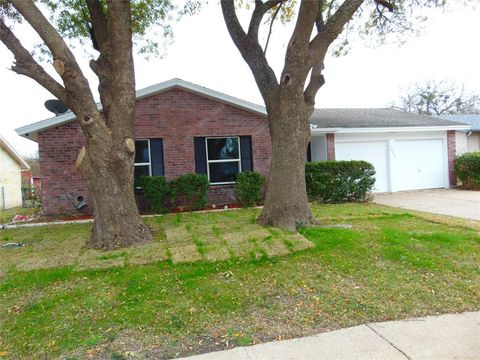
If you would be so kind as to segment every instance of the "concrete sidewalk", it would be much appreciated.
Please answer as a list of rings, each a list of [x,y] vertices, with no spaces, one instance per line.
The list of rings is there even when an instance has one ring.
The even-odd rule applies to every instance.
[[[199,355],[183,359],[198,360],[228,360],[243,359],[247,360],[260,359],[264,360],[311,359],[443,359],[480,359],[480,312],[466,312],[468,313],[427,317],[415,319],[367,324],[292,340],[278,341]]]

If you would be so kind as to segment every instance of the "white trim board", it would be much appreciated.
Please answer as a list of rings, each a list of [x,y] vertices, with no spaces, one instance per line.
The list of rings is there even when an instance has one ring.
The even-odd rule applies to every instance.
[[[311,129],[311,136],[319,135],[327,133],[386,133],[409,132],[416,132],[437,131],[441,131],[454,130],[458,131],[471,129],[469,125],[448,125],[444,126],[419,126],[397,127],[373,127],[351,128],[315,128]]]

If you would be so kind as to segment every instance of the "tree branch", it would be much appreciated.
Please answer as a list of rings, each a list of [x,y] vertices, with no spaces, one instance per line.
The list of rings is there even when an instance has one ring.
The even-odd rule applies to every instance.
[[[258,41],[258,34],[259,28],[261,21],[266,13],[271,9],[279,4],[281,4],[286,0],[270,0],[264,3],[262,0],[255,0],[255,6],[250,22],[248,32],[248,36],[252,38],[253,41]]]
[[[321,31],[324,25],[323,11],[324,3],[325,0],[321,0],[319,3],[318,7],[317,14],[315,21],[315,25],[318,33]]]
[[[285,3],[281,2],[278,6],[273,15],[272,16],[269,27],[269,29],[265,46],[264,50],[264,54],[266,54],[269,43],[270,38],[271,36],[273,24],[277,16],[280,11],[282,6]]]
[[[86,0],[86,2],[89,13],[91,24],[91,35],[94,48],[100,52],[99,57],[95,60],[91,60],[89,64],[91,68],[97,76],[99,80],[99,84],[98,89],[103,109],[104,118],[108,120],[114,92],[112,87],[113,81],[112,70],[110,61],[111,55],[111,45],[109,35],[108,23],[104,8],[99,0]]]
[[[325,79],[322,73],[324,68],[323,59],[322,61],[314,65],[311,73],[309,82],[304,92],[304,98],[306,106],[314,107],[315,103],[315,97],[318,91],[325,83]]]
[[[278,83],[274,72],[268,63],[262,49],[257,39],[254,39],[246,34],[241,25],[236,14],[234,0],[223,0],[221,3],[223,17],[230,35],[234,43],[249,66],[255,78],[257,84],[267,107],[268,107],[271,100],[271,96]]]
[[[310,77],[309,82],[304,92],[304,96],[305,104],[310,107],[314,109],[315,101],[315,97],[318,91],[325,83],[325,79],[322,73],[324,69],[324,59],[326,55],[326,51],[324,51],[323,55],[315,65],[313,65]],[[324,0],[321,0],[318,5],[317,15],[315,20],[315,24],[317,31],[317,33],[321,32],[325,24],[324,22],[323,15]]]
[[[389,1],[381,0],[374,0],[377,4],[382,6],[388,9],[389,12],[394,12],[394,7],[393,3],[387,2]]]
[[[31,0],[9,0],[42,39],[49,49],[53,56],[56,62],[64,70],[59,73],[64,83],[66,91],[66,104],[77,116],[81,113],[85,113],[96,114],[98,111],[88,83],[81,70],[74,56],[63,39],[56,30],[45,17]]]
[[[350,20],[365,0],[345,0],[337,10],[327,21],[320,32],[318,33],[310,43],[311,55],[311,63],[312,65],[318,62],[318,58],[324,49],[328,47],[338,36],[342,31],[346,23]]]
[[[110,45],[108,34],[107,20],[104,11],[103,6],[99,0],[86,0],[87,7],[89,12],[91,22],[93,39],[92,40],[95,49],[102,53],[108,58],[108,56]]]
[[[304,52],[307,50],[314,23],[317,16],[318,8],[318,0],[311,0],[305,1],[305,0],[301,2],[296,23],[286,51],[286,63],[288,59],[300,56],[305,56]]]
[[[36,62],[31,54],[23,46],[10,29],[4,22],[2,18],[0,18],[0,41],[4,43],[9,50],[11,51],[15,58],[15,65],[10,69],[17,73],[31,78],[36,81],[42,86],[56,97],[63,102],[66,102],[66,93],[64,87],[51,76]]]
[[[113,115],[108,117],[109,125],[113,132],[119,132],[120,138],[134,136],[130,132],[134,125],[127,127],[122,124],[117,124],[116,121],[122,117],[115,114],[120,114],[131,113],[130,117],[133,122],[133,115],[135,107],[135,79],[132,49],[133,47],[132,34],[131,3],[127,0],[108,0],[108,10],[107,14],[108,32],[110,35],[110,44],[111,58],[108,60],[111,65],[111,74],[113,78],[113,91],[112,102],[110,110]]]

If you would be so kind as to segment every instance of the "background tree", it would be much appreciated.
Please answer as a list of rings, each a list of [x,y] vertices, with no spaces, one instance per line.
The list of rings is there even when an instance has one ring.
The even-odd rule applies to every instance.
[[[92,234],[89,244],[92,248],[111,249],[147,241],[151,238],[150,230],[141,220],[135,201],[133,189],[133,170],[135,147],[133,132],[135,97],[135,81],[132,48],[134,39],[142,42],[153,26],[164,26],[164,19],[175,9],[169,0],[44,0],[35,2],[31,0],[0,0],[0,40],[14,56],[15,62],[11,70],[34,80],[63,102],[75,114],[87,144],[81,150],[76,161],[76,165],[86,182],[93,200],[94,222]],[[43,52],[49,57],[58,76],[49,74],[22,44],[12,30],[12,24],[25,20],[41,38]],[[85,45],[89,42],[98,55],[88,63],[99,80],[99,91],[102,109],[98,109],[86,78],[67,42],[74,39]],[[154,51],[158,46],[155,41],[146,41],[140,46],[141,51]],[[186,3],[185,12],[195,9],[197,3]]]
[[[466,93],[463,86],[459,86],[449,81],[435,81],[431,80],[424,83],[419,83],[412,85],[405,95],[401,97],[398,104],[394,104],[393,106],[409,112],[414,112],[419,114],[434,115],[465,114],[476,114],[480,113],[480,96],[475,94],[470,94]]]
[[[240,23],[236,12],[234,0],[222,0],[221,5],[224,19],[230,35],[233,41],[251,70],[266,106],[272,142],[272,156],[271,169],[264,208],[257,222],[293,229],[297,226],[313,222],[313,216],[308,205],[305,182],[305,155],[310,136],[309,120],[314,110],[316,93],[326,83],[323,74],[325,57],[333,42],[338,39],[337,54],[343,51],[348,44],[348,38],[340,36],[347,26],[350,31],[364,35],[377,34],[382,41],[388,33],[405,33],[413,30],[414,10],[428,6],[441,6],[445,4],[443,0],[302,0],[298,6],[294,0],[255,0],[248,27],[244,29]],[[289,18],[296,18],[292,34],[288,42],[285,55],[285,64],[278,79],[267,59],[266,50],[260,45],[259,36],[260,25],[265,24],[264,18],[270,18],[271,24],[277,16],[280,10]]]

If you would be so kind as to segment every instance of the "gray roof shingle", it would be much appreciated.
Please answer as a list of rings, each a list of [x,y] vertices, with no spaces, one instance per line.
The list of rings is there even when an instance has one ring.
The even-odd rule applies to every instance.
[[[443,126],[462,125],[457,122],[438,118],[433,116],[417,114],[395,109],[387,108],[333,108],[329,109],[315,109],[309,122],[319,128],[366,128],[389,127]]]
[[[447,120],[454,121],[459,123],[463,123],[468,124],[472,126],[471,129],[473,131],[480,131],[480,114],[459,114],[455,115],[442,115],[441,118],[443,118]]]

